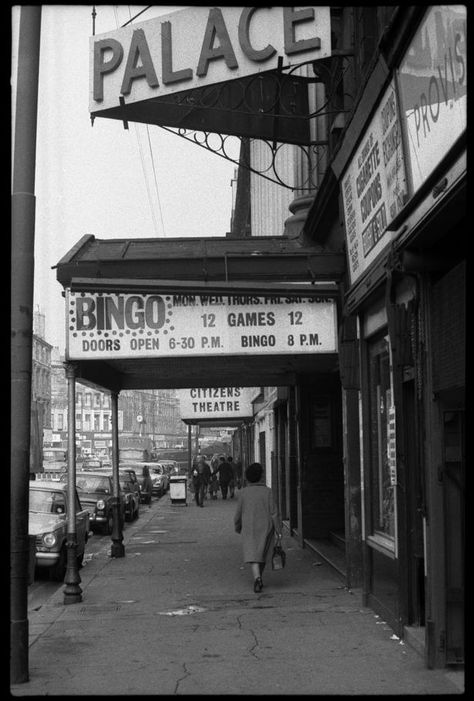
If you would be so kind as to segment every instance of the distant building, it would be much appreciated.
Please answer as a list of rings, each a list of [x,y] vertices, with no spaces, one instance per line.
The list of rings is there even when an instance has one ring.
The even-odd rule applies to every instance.
[[[32,351],[31,411],[30,434],[30,471],[33,472],[42,470],[42,450],[44,434],[51,426],[51,352],[53,347],[44,339],[45,331],[45,316],[38,308],[34,311],[33,324]]]
[[[127,390],[119,394],[118,413],[119,448],[134,448],[151,452],[156,448],[167,448],[186,441],[186,429],[180,418],[178,401],[173,390]],[[99,456],[110,457],[112,443],[111,422],[111,403],[109,394],[76,382],[76,447],[78,456],[94,454]],[[67,449],[68,410],[67,405],[67,385],[63,358],[58,348],[54,348],[52,361],[51,438],[50,446]]]

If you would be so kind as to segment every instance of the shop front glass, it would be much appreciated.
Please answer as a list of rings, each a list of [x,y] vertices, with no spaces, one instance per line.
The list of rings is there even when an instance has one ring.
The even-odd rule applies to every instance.
[[[395,542],[395,483],[396,479],[395,456],[395,418],[390,377],[390,359],[388,338],[384,337],[370,344],[369,349],[369,384],[370,406],[371,446],[371,532],[373,537],[379,539],[382,544],[390,549],[394,548]]]

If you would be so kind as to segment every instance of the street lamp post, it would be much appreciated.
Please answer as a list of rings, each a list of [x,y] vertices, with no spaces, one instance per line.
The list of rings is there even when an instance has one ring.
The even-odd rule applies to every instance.
[[[112,434],[112,466],[113,488],[113,527],[111,536],[112,540],[111,553],[111,557],[123,557],[125,554],[125,549],[123,544],[122,517],[120,506],[119,459],[118,422],[118,392],[112,390],[111,396]]]
[[[82,601],[82,590],[79,584],[81,580],[78,569],[77,554],[76,499],[76,456],[75,433],[75,385],[76,367],[74,363],[66,362],[65,366],[68,389],[68,467],[67,498],[68,502],[67,517],[67,540],[66,544],[67,558],[66,572],[64,581],[66,585],[64,589],[64,604],[76,603]]]

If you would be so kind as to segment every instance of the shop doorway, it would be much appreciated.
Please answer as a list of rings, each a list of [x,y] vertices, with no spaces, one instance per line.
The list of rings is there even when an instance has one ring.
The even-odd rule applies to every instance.
[[[301,382],[301,413],[300,430],[301,452],[301,519],[304,539],[313,540],[326,540],[345,553],[344,477],[343,467],[341,391],[339,378],[336,374],[317,378],[310,384]]]

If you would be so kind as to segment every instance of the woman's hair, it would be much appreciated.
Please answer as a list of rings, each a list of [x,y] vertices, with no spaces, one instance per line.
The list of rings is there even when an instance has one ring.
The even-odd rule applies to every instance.
[[[245,474],[246,478],[249,482],[254,483],[258,482],[261,478],[263,472],[263,468],[261,464],[256,462],[250,465],[246,470]]]

